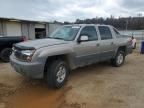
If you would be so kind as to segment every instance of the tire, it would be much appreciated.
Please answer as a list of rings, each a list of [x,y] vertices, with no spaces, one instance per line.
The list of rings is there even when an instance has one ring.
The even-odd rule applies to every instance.
[[[111,59],[111,64],[116,67],[120,67],[122,64],[123,66],[123,64],[125,60],[125,52],[121,50],[119,50],[116,55],[114,59]]]
[[[64,61],[60,60],[54,60],[50,65],[46,67],[46,74],[45,75],[47,76],[44,76],[47,83],[50,88],[61,88],[67,81],[69,74],[69,70],[68,66]]]
[[[0,56],[1,60],[5,62],[9,62],[10,60],[10,58],[9,58],[12,52],[12,49],[10,48],[6,48],[4,49],[0,52]]]

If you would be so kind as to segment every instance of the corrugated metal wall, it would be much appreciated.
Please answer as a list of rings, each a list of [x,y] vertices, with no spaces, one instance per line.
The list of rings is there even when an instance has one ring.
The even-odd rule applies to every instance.
[[[21,26],[22,30],[22,36],[26,36],[28,40],[29,38],[29,30],[28,23],[26,23],[22,22],[22,28]]]
[[[22,22],[24,21],[18,22],[12,22],[4,20],[0,20],[0,35],[5,36],[16,36],[20,35],[21,36],[25,36],[29,39],[35,39],[35,28],[38,27],[45,27],[46,31],[46,36],[50,35],[51,33],[61,26],[61,24],[46,23],[40,24],[42,23],[30,22]]]
[[[29,23],[31,24],[28,24],[29,28],[29,39],[32,39],[30,40],[35,39],[35,27],[33,23]]]
[[[6,36],[6,25],[5,21],[1,20],[0,21],[0,35],[5,36]]]
[[[26,23],[22,23],[22,34],[23,36],[27,36],[28,39],[35,39],[35,28],[40,27],[45,27],[46,31],[46,36],[48,36],[54,31],[62,25],[58,24],[51,24],[47,23],[42,25],[43,24],[31,23],[32,24]]]

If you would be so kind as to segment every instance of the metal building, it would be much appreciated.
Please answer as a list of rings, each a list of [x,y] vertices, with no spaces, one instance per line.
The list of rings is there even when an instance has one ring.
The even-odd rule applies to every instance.
[[[44,37],[49,35],[56,29],[62,25],[60,24],[46,22],[36,21],[24,20],[9,18],[0,18],[0,35],[3,36],[25,36],[29,39],[31,39],[44,38]]]

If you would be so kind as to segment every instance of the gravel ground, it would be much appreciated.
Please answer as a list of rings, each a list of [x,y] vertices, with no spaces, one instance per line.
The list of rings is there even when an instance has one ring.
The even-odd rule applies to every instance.
[[[22,76],[14,71],[11,67],[9,63],[4,63],[0,62],[0,108],[57,108],[144,108],[144,102],[143,104],[144,96],[144,55],[139,54],[138,50],[135,50],[133,54],[127,56],[125,64],[121,67],[117,68],[111,66],[109,62],[100,63],[89,66],[82,68],[76,70],[71,73],[69,80],[66,86],[61,89],[57,90],[49,89],[45,83],[41,80],[33,80],[29,78]]]

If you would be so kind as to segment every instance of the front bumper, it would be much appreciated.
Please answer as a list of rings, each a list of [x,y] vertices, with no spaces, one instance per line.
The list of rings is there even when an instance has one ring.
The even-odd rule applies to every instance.
[[[21,74],[35,79],[42,79],[43,78],[44,68],[44,63],[40,62],[24,62],[16,59],[14,55],[12,54],[10,57],[10,61],[12,66],[15,70],[16,71]]]

